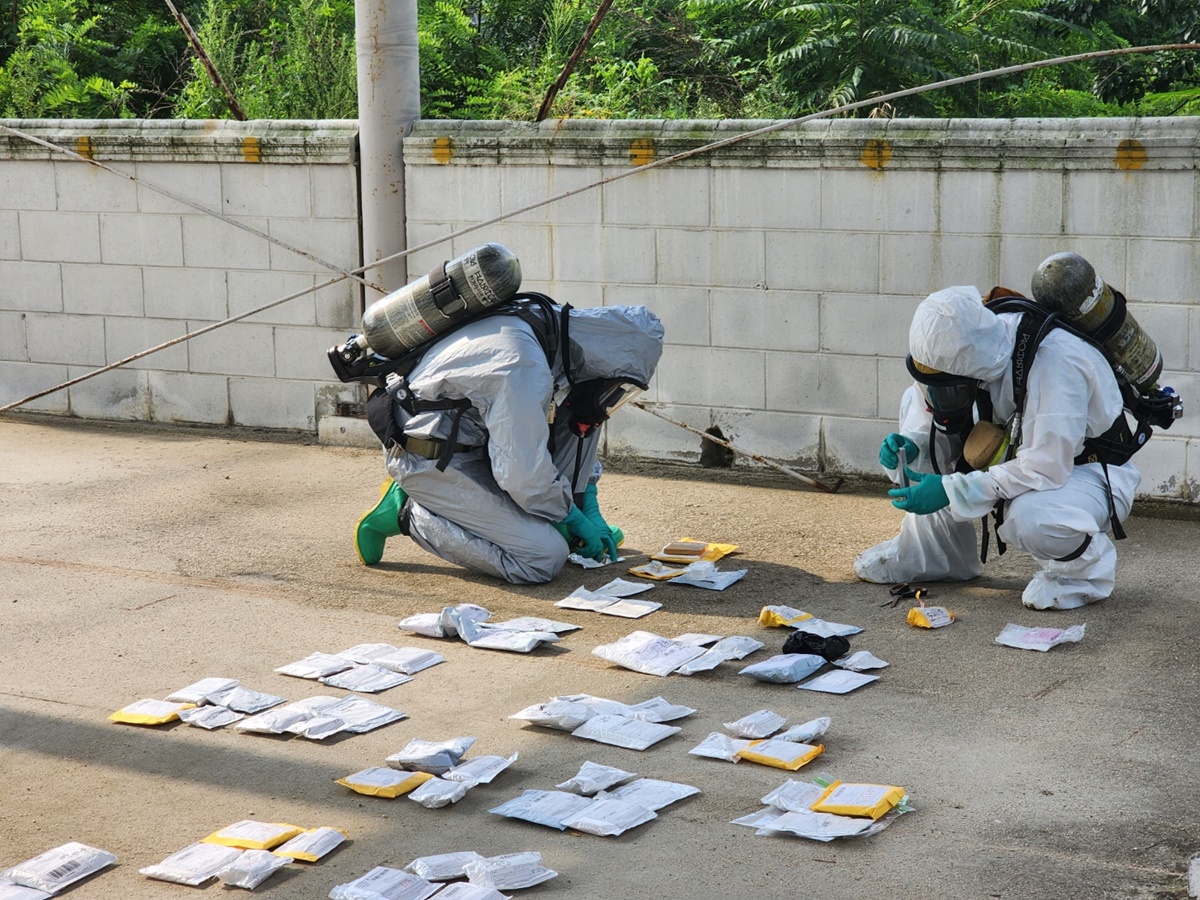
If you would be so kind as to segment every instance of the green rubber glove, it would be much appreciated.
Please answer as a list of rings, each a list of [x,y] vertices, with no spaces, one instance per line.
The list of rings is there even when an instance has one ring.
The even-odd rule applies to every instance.
[[[906,473],[911,483],[911,487],[890,489],[887,494],[894,498],[892,505],[899,509],[920,515],[933,513],[949,505],[949,499],[942,483],[943,477],[935,474],[918,472],[906,467]]]
[[[570,513],[560,524],[566,528],[571,538],[570,544],[574,547],[574,543],[577,539],[581,544],[573,550],[586,558],[602,562],[605,554],[604,535],[598,527],[577,507],[572,505]],[[608,536],[611,541],[611,531]]]
[[[617,557],[617,543],[613,531],[601,514],[598,502],[598,491],[596,483],[590,481],[583,494],[582,503],[580,507],[585,516],[596,525],[600,532],[605,551],[610,559],[615,561]]]
[[[919,449],[909,438],[897,433],[892,433],[885,438],[881,445],[879,455],[879,461],[886,469],[893,470],[898,467],[898,452],[902,447],[905,451],[907,462],[913,464],[919,456]]]

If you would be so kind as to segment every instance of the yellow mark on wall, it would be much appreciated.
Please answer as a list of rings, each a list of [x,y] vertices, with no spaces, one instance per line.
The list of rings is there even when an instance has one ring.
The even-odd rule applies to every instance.
[[[436,162],[440,164],[448,164],[452,158],[453,152],[453,142],[451,138],[446,136],[435,138],[433,148],[433,157]]]
[[[86,136],[77,137],[76,144],[76,153],[79,155],[88,159],[93,159],[93,148],[91,138]]]
[[[1138,140],[1128,139],[1122,141],[1118,144],[1115,156],[1115,164],[1118,169],[1125,170],[1139,170],[1146,164],[1148,157],[1144,145]]]
[[[261,148],[259,139],[255,137],[245,137],[242,142],[242,155],[246,162],[255,163],[261,162]]]
[[[645,165],[654,161],[655,157],[655,144],[653,138],[637,138],[632,141],[630,151],[630,160],[632,165],[637,166]]]
[[[892,155],[892,150],[890,145],[886,140],[873,139],[865,142],[863,149],[860,155],[860,162],[871,169],[883,169],[889,162]]]

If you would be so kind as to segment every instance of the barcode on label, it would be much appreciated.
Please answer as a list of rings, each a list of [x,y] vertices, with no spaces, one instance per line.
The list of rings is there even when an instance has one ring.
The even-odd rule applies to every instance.
[[[57,881],[62,879],[83,866],[82,860],[72,860],[63,863],[48,873],[47,879],[53,881]]]

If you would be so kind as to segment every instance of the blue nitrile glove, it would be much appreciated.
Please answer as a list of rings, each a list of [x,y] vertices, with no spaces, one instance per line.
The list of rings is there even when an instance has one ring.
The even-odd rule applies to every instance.
[[[915,462],[919,455],[919,450],[913,441],[899,433],[892,433],[885,438],[880,447],[879,458],[880,462],[886,469],[893,470],[898,467],[898,452],[902,447],[905,451],[907,461],[911,464]]]
[[[598,490],[595,482],[589,482],[584,491],[581,508],[586,517],[594,523],[600,531],[603,544],[609,559],[615,561],[617,557],[617,543],[613,535],[613,531],[601,514],[598,502]]]
[[[943,476],[934,474],[917,472],[907,467],[905,471],[911,483],[910,487],[893,489],[888,491],[889,496],[896,498],[892,501],[892,505],[899,509],[920,515],[933,513],[949,505],[949,500],[942,482]]]
[[[598,526],[594,523],[577,507],[572,505],[570,513],[561,523],[567,530],[572,540],[568,542],[573,545],[576,539],[581,542],[580,546],[574,548],[574,552],[597,561],[604,561],[605,546],[603,542],[604,536]],[[611,538],[611,531],[607,534]]]

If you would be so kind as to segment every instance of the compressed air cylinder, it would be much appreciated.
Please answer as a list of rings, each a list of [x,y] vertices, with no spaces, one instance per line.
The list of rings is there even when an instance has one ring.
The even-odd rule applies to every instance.
[[[1050,256],[1040,264],[1033,277],[1032,291],[1035,302],[1051,311],[1059,313],[1078,329],[1100,341],[1110,361],[1140,393],[1145,394],[1153,389],[1161,373],[1163,361],[1155,342],[1140,326],[1132,314],[1115,298],[1112,290],[1096,273],[1086,259],[1074,253],[1064,252]]]
[[[380,299],[367,308],[362,318],[362,334],[371,350],[383,357],[394,359],[454,325],[514,296],[521,285],[520,262],[511,250],[497,243],[488,243],[444,264],[452,291],[443,295],[440,309],[429,276],[423,277]]]

